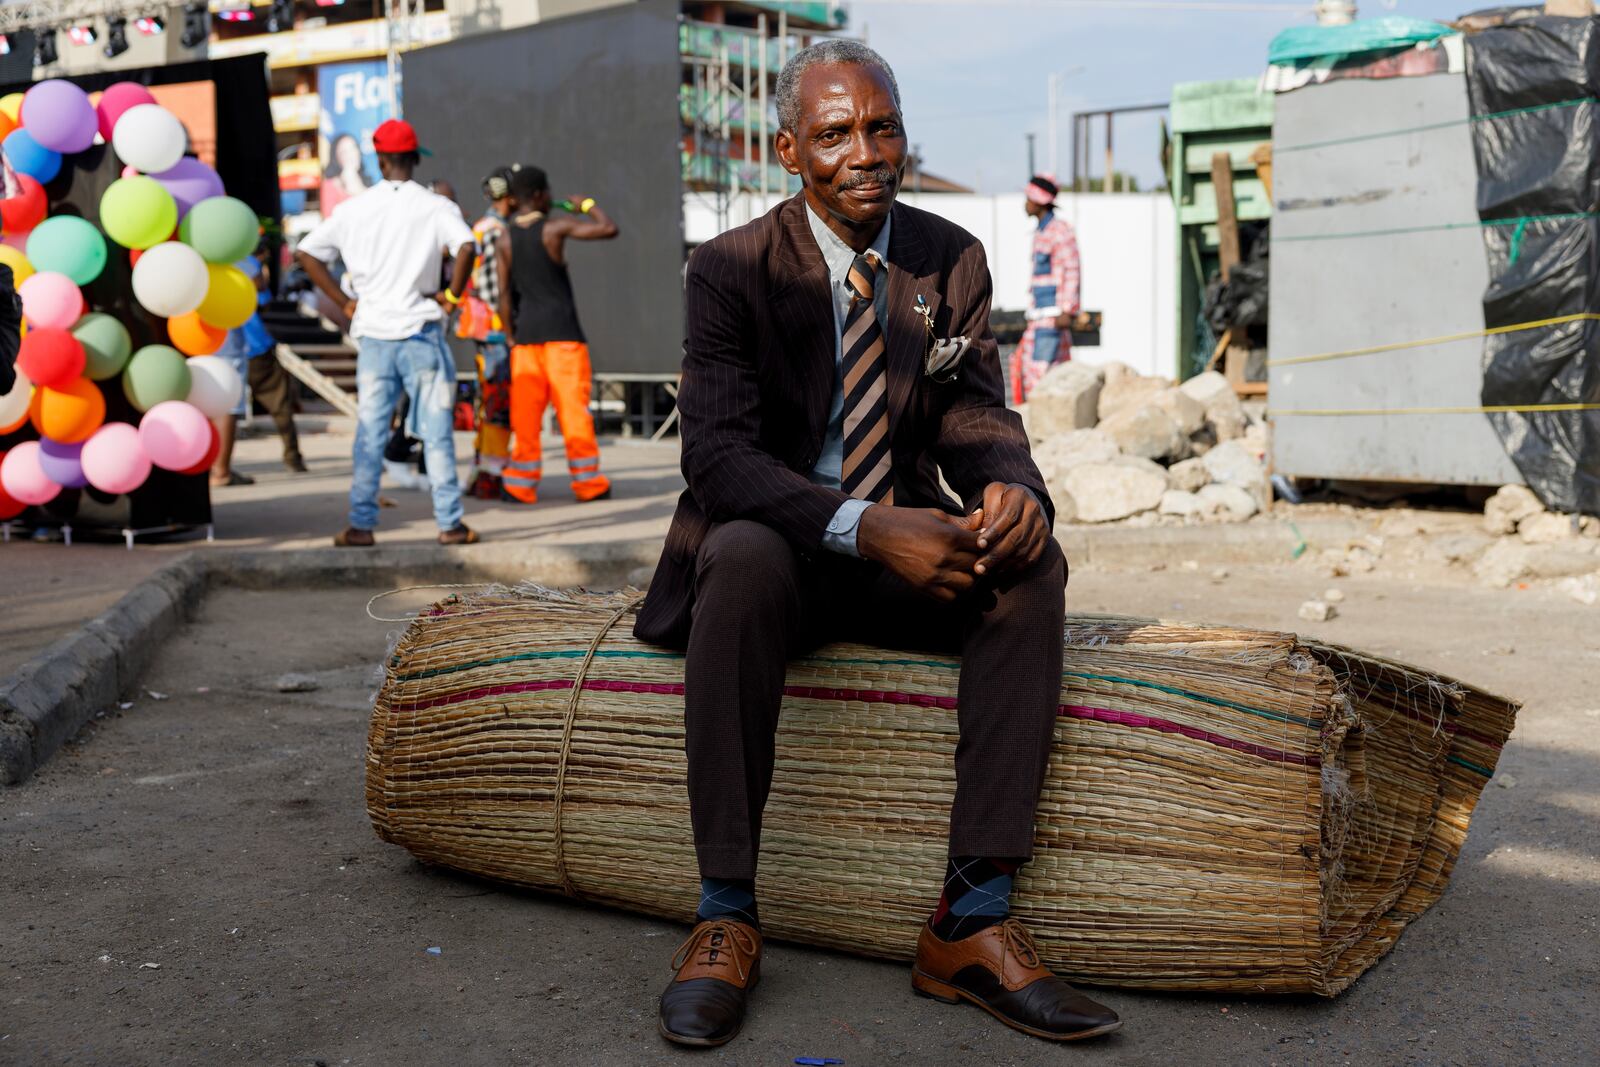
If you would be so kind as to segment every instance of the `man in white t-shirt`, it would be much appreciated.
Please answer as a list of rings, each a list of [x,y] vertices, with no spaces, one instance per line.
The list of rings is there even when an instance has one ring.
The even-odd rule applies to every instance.
[[[476,244],[456,205],[410,179],[422,153],[413,127],[400,120],[387,120],[372,135],[383,180],[345,202],[300,241],[296,259],[319,289],[351,318],[350,335],[358,342],[358,424],[354,447],[349,527],[334,538],[336,546],[371,547],[379,515],[378,492],[390,417],[402,389],[410,399],[408,432],[423,444],[440,544],[476,543],[478,535],[465,525],[452,438],[456,372],[444,335],[444,322],[466,288]],[[342,258],[358,299],[347,296],[329,274],[327,263]],[[439,289],[441,256],[454,256],[454,274],[447,289]]]

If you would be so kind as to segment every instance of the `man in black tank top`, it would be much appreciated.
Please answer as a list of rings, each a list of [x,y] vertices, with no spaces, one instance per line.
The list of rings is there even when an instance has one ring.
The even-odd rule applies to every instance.
[[[564,213],[551,217],[552,200],[545,173],[538,167],[523,167],[512,175],[512,192],[518,211],[509,228],[508,273],[510,284],[501,295],[501,318],[511,326],[511,426],[515,441],[503,477],[505,498],[522,503],[535,504],[542,471],[540,429],[547,404],[554,403],[563,435],[573,493],[580,502],[600,499],[610,495],[610,482],[600,471],[599,450],[589,409],[592,385],[588,347],[578,317],[564,254],[566,240],[604,240],[616,237],[618,228],[590,197],[561,202]]]

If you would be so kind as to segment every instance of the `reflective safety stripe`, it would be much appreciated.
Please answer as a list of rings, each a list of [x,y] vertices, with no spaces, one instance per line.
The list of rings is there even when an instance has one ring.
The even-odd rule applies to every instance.
[[[569,463],[569,470],[574,472],[581,471],[591,471],[599,469],[599,461],[597,457],[596,459],[587,461],[583,460],[575,461]]]
[[[595,480],[601,477],[600,473],[597,469],[586,472],[581,472],[575,470],[571,472],[571,481],[575,483],[585,482]]]
[[[535,487],[540,483],[540,476],[536,474],[530,476],[506,471],[502,476],[503,482],[508,485],[519,485]]]

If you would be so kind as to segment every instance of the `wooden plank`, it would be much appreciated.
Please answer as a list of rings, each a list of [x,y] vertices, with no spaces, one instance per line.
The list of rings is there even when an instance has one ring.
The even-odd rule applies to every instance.
[[[306,361],[292,351],[288,346],[280,344],[276,348],[277,357],[283,368],[344,414],[352,418],[358,418],[358,407],[356,399]]]
[[[1212,175],[1216,198],[1218,215],[1220,268],[1223,281],[1228,281],[1233,267],[1240,261],[1240,243],[1233,191],[1232,163],[1228,153],[1219,152],[1213,156]]]
[[[1273,146],[1269,141],[1258,146],[1250,156],[1259,177],[1270,201],[1272,193]]]

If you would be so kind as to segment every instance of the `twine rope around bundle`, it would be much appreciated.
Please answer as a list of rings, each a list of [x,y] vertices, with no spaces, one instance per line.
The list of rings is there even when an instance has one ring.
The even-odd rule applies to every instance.
[[[613,627],[622,617],[635,609],[645,599],[642,595],[631,599],[615,611],[598,630],[590,643],[574,677],[571,696],[566,706],[558,757],[553,806],[553,858],[556,875],[563,893],[570,897],[577,897],[577,891],[566,869],[562,815],[567,772],[575,719],[588,671],[600,646]]]

